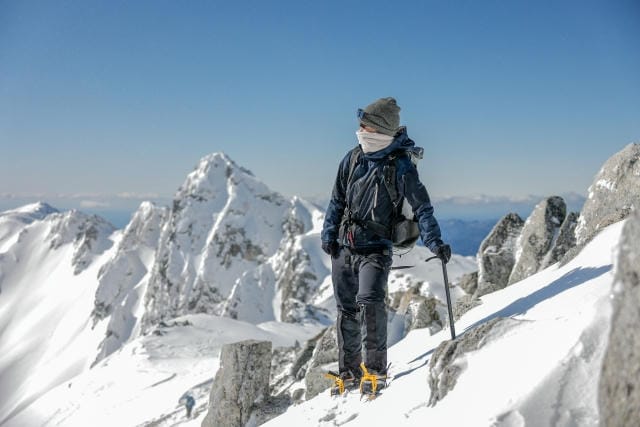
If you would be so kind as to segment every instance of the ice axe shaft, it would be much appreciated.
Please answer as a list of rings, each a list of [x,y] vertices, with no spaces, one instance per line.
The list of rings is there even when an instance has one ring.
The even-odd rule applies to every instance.
[[[446,295],[448,310],[451,337],[454,341],[456,337],[454,323],[451,300],[446,264],[443,260],[441,260],[443,273],[445,291]],[[429,258],[424,262],[428,262],[434,259],[440,259],[436,256],[434,256]]]

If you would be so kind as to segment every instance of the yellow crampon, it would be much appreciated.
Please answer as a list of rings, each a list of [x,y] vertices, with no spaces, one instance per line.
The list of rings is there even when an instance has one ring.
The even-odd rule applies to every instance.
[[[363,374],[361,378],[360,387],[360,391],[361,395],[366,394],[371,398],[371,397],[376,395],[377,388],[378,384],[378,379],[386,379],[386,375],[383,377],[379,377],[375,375],[369,373],[363,362],[360,366]],[[363,390],[363,385],[367,382],[371,384],[371,390],[365,393]]]
[[[335,386],[330,388],[330,395],[332,396],[336,394],[340,395],[344,394],[345,390],[344,380],[338,375],[332,372],[328,372],[323,375],[327,378],[330,379],[334,380]],[[335,393],[336,389],[337,388],[338,393]]]

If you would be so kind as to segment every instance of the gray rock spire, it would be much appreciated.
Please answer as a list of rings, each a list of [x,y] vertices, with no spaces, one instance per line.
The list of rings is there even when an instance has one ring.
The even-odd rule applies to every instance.
[[[521,234],[517,242],[516,251],[516,261],[507,283],[511,284],[519,281],[535,273],[539,270],[544,259],[547,254],[551,249],[559,234],[560,227],[564,220],[566,215],[566,205],[563,199],[557,196],[553,196],[544,200],[537,205],[523,227]]]

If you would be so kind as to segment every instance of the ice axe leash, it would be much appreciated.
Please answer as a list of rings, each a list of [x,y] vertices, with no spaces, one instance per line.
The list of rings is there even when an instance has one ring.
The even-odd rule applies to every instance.
[[[443,259],[442,261],[441,259],[443,274],[445,291],[446,295],[448,310],[450,328],[451,336],[452,340],[455,340],[456,336],[455,332],[453,315],[452,310],[451,299],[446,264]],[[426,263],[434,259],[440,259],[436,256],[433,256],[425,260]]]

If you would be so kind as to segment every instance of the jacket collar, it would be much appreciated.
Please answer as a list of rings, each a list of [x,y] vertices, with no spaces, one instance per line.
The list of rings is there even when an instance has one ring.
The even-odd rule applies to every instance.
[[[383,159],[393,152],[400,150],[408,150],[415,146],[414,141],[409,138],[405,127],[401,127],[394,137],[394,139],[389,146],[381,150],[375,152],[369,153],[363,153],[364,158],[367,160],[371,160],[375,161]]]

